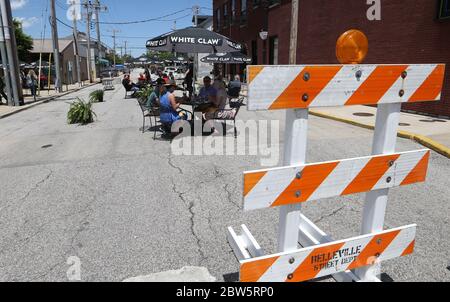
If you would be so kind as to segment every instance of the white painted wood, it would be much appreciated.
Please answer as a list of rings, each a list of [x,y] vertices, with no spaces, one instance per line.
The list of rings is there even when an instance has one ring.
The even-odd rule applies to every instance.
[[[307,107],[312,108],[334,106],[343,106],[360,89],[367,89],[362,85],[369,81],[373,81],[367,91],[359,91],[363,94],[369,94],[378,89],[384,93],[376,100],[367,99],[361,100],[356,104],[374,104],[408,102],[411,96],[418,90],[428,77],[440,64],[363,64],[359,65],[290,65],[268,66],[249,66],[249,68],[263,68],[249,84],[248,95],[248,110],[270,110],[272,106],[283,93],[287,91],[296,96],[287,108],[305,108],[305,103],[301,100],[306,89],[313,87],[313,81],[305,81],[300,84],[292,84],[298,81],[304,81],[298,77],[305,68],[311,68],[328,66],[337,68],[338,72],[323,88]],[[391,84],[391,74],[386,72],[386,80],[382,77],[372,80],[370,76],[379,66],[406,66],[407,77],[403,78],[399,75],[397,80]],[[311,79],[324,77],[320,70],[312,71]],[[415,100],[413,101],[436,101],[440,99],[440,94],[431,99]],[[437,85],[443,85],[443,72],[438,80]],[[402,88],[404,92],[403,97],[398,94]],[[390,86],[386,91],[385,82],[385,80]]]
[[[241,237],[236,234],[232,227],[228,227],[228,233],[227,235],[228,241],[236,257],[239,261],[247,259],[248,259],[252,258],[246,249],[245,243],[243,241]]]
[[[334,241],[332,238],[323,231],[303,214],[301,214],[301,221],[299,227],[299,244],[304,247],[307,247],[313,245],[317,245],[327,243]],[[342,272],[331,275],[338,282],[357,282],[361,280],[356,276],[352,271],[346,271]]]
[[[401,256],[405,250],[415,238],[416,230],[416,225],[409,225],[381,232],[376,232],[371,234],[363,235],[343,240],[335,241],[290,252],[280,253],[241,261],[241,280],[248,281],[269,282],[283,282],[287,280],[287,276],[292,273],[300,274],[293,279],[300,278],[304,272],[296,270],[305,262],[308,270],[315,265],[335,263],[329,266],[322,266],[314,271],[313,279],[318,278],[342,272],[346,272],[348,267],[358,258],[374,237],[382,236],[391,233],[398,233],[396,236],[396,244],[390,248],[390,252],[382,251],[378,261],[382,261],[392,259]],[[314,251],[321,250],[332,245],[341,246],[330,260],[328,255],[324,255],[325,257],[313,264],[313,260],[311,255],[314,255]],[[259,270],[257,262],[261,261],[262,268],[269,258],[274,261],[267,270]],[[252,263],[251,269],[247,272],[245,264]],[[365,259],[358,259],[358,265],[360,265],[360,261],[365,261]],[[344,251],[352,252],[348,256]]]
[[[295,187],[290,185],[296,182],[296,175],[303,172],[307,167],[310,171],[317,167],[322,166],[337,165],[332,171],[321,183],[317,184],[313,193],[306,200],[301,198],[298,202],[304,202],[345,195],[400,186],[405,178],[411,173],[420,161],[430,152],[427,148],[422,150],[394,153],[399,156],[394,162],[392,166],[388,167],[389,159],[386,159],[386,167],[381,167],[381,169],[372,169],[367,172],[366,166],[371,160],[386,157],[386,155],[378,155],[326,162],[254,171],[244,173],[245,176],[263,172],[265,174],[253,188],[244,197],[244,211],[273,207],[280,195],[289,187],[293,197],[295,191],[303,192],[305,188],[312,189],[312,178],[315,182],[319,176],[311,174],[302,176],[302,183]],[[365,176],[371,181],[376,181],[371,188],[363,187],[360,188],[354,187],[350,190],[346,190],[365,168]],[[383,168],[387,169],[383,174]],[[385,181],[390,177],[391,181]],[[425,174],[426,170],[421,171]]]
[[[375,129],[372,148],[373,155],[394,153],[396,144],[398,127],[401,107],[399,102],[394,104],[384,104],[378,105]],[[363,211],[361,234],[368,234],[381,231],[384,227],[384,221],[388,198],[388,189],[381,189],[367,193]],[[377,264],[375,265],[366,267],[355,270],[355,274],[362,280],[371,280],[378,277],[381,273],[381,266]]]
[[[264,252],[254,237],[249,230],[245,224],[241,225],[242,233],[240,237],[242,238],[245,245],[247,249],[252,257],[260,257],[264,255]]]
[[[309,114],[307,109],[303,109],[299,110],[286,110],[286,119],[284,153],[284,165],[300,165],[305,163],[306,159],[307,138],[308,126],[308,120]],[[278,251],[284,252],[298,249],[298,226],[300,222],[301,206],[300,204],[292,204],[280,208],[278,239]]]

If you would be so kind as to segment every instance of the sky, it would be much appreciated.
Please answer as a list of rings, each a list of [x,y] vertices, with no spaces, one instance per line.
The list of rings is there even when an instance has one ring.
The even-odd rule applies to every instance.
[[[117,46],[124,46],[127,40],[128,49],[136,58],[145,52],[145,43],[149,39],[172,30],[176,18],[176,28],[180,29],[192,25],[192,8],[195,4],[201,7],[199,14],[212,15],[212,0],[100,0],[102,6],[108,6],[108,11],[100,13],[100,22],[107,22],[111,23],[137,21],[161,17],[171,14],[175,14],[157,21],[129,25],[111,24],[100,24],[101,32],[101,40],[109,46],[113,47],[112,30],[118,30],[116,41]],[[22,21],[25,33],[35,38],[51,38],[51,31],[49,23],[50,7],[50,0],[11,0],[11,4],[14,18]],[[57,18],[68,25],[72,25],[72,21],[66,18],[70,0],[55,0]],[[58,22],[58,37],[64,37],[72,35],[72,29]],[[86,32],[86,23],[83,19],[77,22],[78,31]],[[92,26],[91,37],[96,38],[96,28]],[[120,54],[120,48],[116,51]]]

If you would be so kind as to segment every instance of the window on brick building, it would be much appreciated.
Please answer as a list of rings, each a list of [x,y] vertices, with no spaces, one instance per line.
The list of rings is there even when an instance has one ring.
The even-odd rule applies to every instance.
[[[450,19],[450,0],[440,0],[439,11],[438,17],[440,20],[449,19]]]
[[[223,7],[223,13],[224,17],[223,22],[224,27],[227,27],[229,24],[228,6],[228,2],[226,2]]]
[[[239,0],[241,1],[240,3],[241,7],[240,14],[240,22],[241,24],[245,24],[247,21],[247,0]]]
[[[221,28],[221,12],[220,8],[217,8],[216,11],[216,22],[215,26],[217,30],[220,30]]]
[[[236,0],[231,0],[231,24],[233,24],[235,22],[236,18]]]
[[[279,41],[277,36],[274,36],[269,38],[269,64],[272,65],[278,65],[278,47]]]

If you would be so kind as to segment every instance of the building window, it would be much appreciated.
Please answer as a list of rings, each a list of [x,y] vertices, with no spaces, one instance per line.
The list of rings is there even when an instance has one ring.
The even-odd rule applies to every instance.
[[[235,22],[236,18],[236,0],[231,0],[231,24],[233,24]]]
[[[439,11],[438,17],[440,20],[449,19],[450,19],[450,0],[440,0]]]
[[[228,20],[229,22],[228,7],[228,3],[225,3],[223,7],[224,20],[223,18],[224,27],[227,27],[229,24]]]
[[[272,37],[270,37],[269,42],[269,64],[272,65],[278,65],[278,43],[279,45],[278,37],[276,36]]]
[[[216,8],[216,29],[219,30],[221,29],[221,11],[219,7],[217,10]]]
[[[261,3],[261,0],[252,0],[253,4],[253,8],[257,8]]]
[[[241,24],[245,24],[247,21],[247,0],[240,0],[241,8],[241,14],[240,20]]]

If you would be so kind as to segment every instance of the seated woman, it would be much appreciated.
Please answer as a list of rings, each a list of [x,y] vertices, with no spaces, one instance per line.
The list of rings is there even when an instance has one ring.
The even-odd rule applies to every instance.
[[[180,106],[180,102],[176,98],[174,94],[176,87],[176,83],[172,82],[163,86],[168,90],[160,98],[160,120],[163,125],[164,131],[170,132],[171,127],[173,123],[177,121],[182,119],[186,119],[184,112],[179,112]]]

